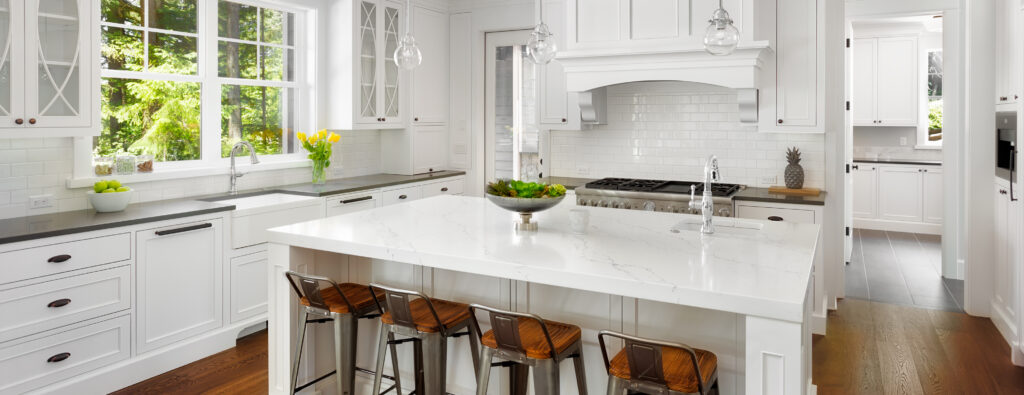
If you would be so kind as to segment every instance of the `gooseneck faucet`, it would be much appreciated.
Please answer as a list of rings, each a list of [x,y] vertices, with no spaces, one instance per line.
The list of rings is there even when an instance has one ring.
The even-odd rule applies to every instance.
[[[237,194],[237,178],[244,176],[244,173],[238,172],[236,169],[236,154],[240,152],[243,147],[248,149],[250,154],[250,163],[253,165],[260,163],[253,146],[248,141],[238,141],[233,147],[230,152],[230,185],[229,194]]]
[[[712,220],[714,212],[714,207],[712,189],[712,182],[720,182],[720,174],[718,160],[715,155],[710,155],[705,164],[704,186],[702,198],[700,202],[695,199],[696,185],[691,185],[691,198],[689,203],[690,209],[700,209],[702,214],[703,220],[701,229],[701,233],[706,234],[714,234],[714,228]]]

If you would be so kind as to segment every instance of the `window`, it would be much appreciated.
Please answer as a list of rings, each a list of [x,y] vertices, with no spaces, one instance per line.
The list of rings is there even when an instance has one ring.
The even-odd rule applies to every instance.
[[[312,119],[312,111],[296,111],[312,106],[299,104],[301,67],[311,54],[304,53],[301,37],[296,31],[304,16],[303,11],[251,0],[99,0],[101,9],[101,77],[102,91],[101,118],[102,130],[89,147],[75,149],[79,155],[111,156],[122,152],[153,155],[157,163],[156,169],[221,166],[235,143],[242,140],[251,142],[260,156],[277,155],[283,158],[302,158],[292,154],[301,149],[294,137],[298,119]]]
[[[943,69],[943,61],[942,50],[933,50],[927,52],[927,80],[928,126],[924,141],[924,145],[941,145],[943,124],[943,102],[942,91]]]

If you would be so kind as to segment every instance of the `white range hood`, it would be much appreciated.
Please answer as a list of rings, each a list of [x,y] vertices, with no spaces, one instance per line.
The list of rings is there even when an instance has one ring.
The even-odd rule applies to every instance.
[[[596,95],[602,95],[601,88],[624,83],[650,81],[681,81],[715,85],[737,90],[740,110],[740,121],[745,122],[757,122],[759,82],[763,64],[775,54],[767,41],[743,42],[732,55],[724,56],[712,56],[701,47],[659,48],[609,48],[567,51],[560,53],[557,59],[564,67],[567,91],[581,94],[581,114],[598,114],[604,110],[592,108],[595,105],[602,105],[604,101],[588,99]]]

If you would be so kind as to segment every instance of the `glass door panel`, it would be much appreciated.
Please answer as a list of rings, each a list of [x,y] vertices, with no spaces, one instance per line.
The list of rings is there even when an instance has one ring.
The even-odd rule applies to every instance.
[[[368,121],[374,121],[377,116],[377,80],[376,76],[377,52],[377,40],[376,36],[377,22],[377,9],[376,4],[363,1],[360,7],[360,94],[359,110],[361,117]]]
[[[400,21],[399,11],[397,7],[386,6],[384,17],[384,53],[383,57],[384,67],[384,83],[385,91],[383,108],[385,117],[394,118],[394,121],[398,121],[400,100],[399,99],[399,68],[393,59],[395,51],[398,47],[399,35],[398,29]]]
[[[35,46],[37,61],[37,75],[33,82],[37,95],[37,107],[34,116],[43,117],[77,117],[80,113],[81,60],[80,43],[81,26],[78,19],[79,11],[75,0],[39,0],[36,14],[37,39]]]
[[[529,31],[489,33],[487,37],[486,84],[487,84],[485,177],[488,182],[500,179],[515,179],[527,181],[537,181],[540,177],[541,145],[538,112],[538,67],[527,59],[525,45],[530,38]]]
[[[21,60],[20,57],[15,57],[13,53],[12,22],[12,13],[10,0],[0,0],[0,117],[5,119],[13,116],[12,97],[14,94],[14,80],[12,74],[12,60],[17,61]],[[11,124],[7,122],[3,122],[4,127]]]

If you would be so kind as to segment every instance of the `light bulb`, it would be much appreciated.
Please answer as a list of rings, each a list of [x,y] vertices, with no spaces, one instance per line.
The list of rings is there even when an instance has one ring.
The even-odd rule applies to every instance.
[[[738,44],[740,35],[738,30],[734,25],[727,11],[719,7],[713,14],[708,26],[704,40],[705,50],[712,55],[721,56],[728,55],[734,52]]]
[[[553,60],[557,54],[557,45],[554,40],[554,38],[547,25],[542,22],[536,26],[526,47],[528,56],[535,64],[542,65],[546,64]]]
[[[414,37],[410,34],[406,34],[402,38],[397,49],[395,50],[393,58],[396,65],[405,70],[411,70],[419,66],[422,62],[422,54],[415,41]]]

